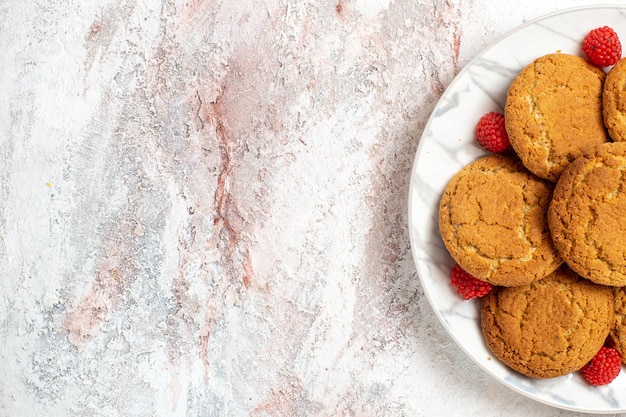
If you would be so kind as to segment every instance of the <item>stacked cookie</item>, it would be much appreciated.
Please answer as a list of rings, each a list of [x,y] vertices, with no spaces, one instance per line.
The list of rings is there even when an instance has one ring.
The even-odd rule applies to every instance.
[[[506,129],[513,149],[511,153],[485,156],[460,170],[448,184],[440,201],[439,227],[444,244],[456,262],[469,273],[496,286],[495,290],[482,299],[481,324],[487,344],[495,356],[520,373],[537,378],[556,377],[580,369],[596,354],[610,336],[622,357],[626,359],[626,219],[622,210],[626,207],[626,91],[626,60],[619,61],[608,73],[577,56],[558,53],[540,57],[522,70],[510,85],[505,108]]]

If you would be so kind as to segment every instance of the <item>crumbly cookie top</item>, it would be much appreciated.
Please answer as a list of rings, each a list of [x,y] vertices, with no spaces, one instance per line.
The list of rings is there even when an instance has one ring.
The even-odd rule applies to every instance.
[[[525,375],[538,378],[546,378],[564,375],[579,369],[591,359],[604,343],[613,321],[614,309],[612,288],[595,284],[578,276],[565,265],[545,278],[524,286],[498,289],[482,299],[481,310],[481,326],[488,345],[493,354],[513,369]]]
[[[622,359],[622,362],[626,364],[626,287],[613,287],[615,303],[615,315],[613,325],[610,332],[610,337],[614,346],[618,351]]]
[[[609,142],[589,150],[582,156],[576,159],[563,173],[556,186],[548,214],[548,222],[555,245],[568,265],[582,276],[600,284],[615,286],[626,286],[626,217],[623,212],[626,205],[626,142]]]
[[[509,87],[505,109],[506,128],[511,144],[527,168],[538,176],[555,182],[568,164],[581,154],[582,150],[589,146],[607,142],[608,136],[602,119],[602,92],[605,75],[604,71],[578,56],[559,53],[546,55],[537,59],[520,71]]]
[[[440,203],[439,224],[443,241],[451,255],[461,267],[476,277],[496,285],[510,286],[526,284],[536,279],[543,278],[557,268],[562,261],[550,238],[546,215],[552,192],[553,184],[533,175],[515,158],[502,155],[488,155],[477,160],[459,171],[446,187]]]
[[[626,141],[626,58],[622,58],[611,68],[605,79],[603,90],[603,112],[604,122],[609,134],[614,141]]]

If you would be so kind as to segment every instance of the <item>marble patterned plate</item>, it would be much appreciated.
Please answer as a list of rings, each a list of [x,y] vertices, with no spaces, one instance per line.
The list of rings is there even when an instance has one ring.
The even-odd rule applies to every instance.
[[[413,256],[423,288],[436,314],[446,329],[461,348],[487,372],[510,388],[537,401],[563,409],[592,413],[616,413],[626,411],[626,368],[611,384],[601,387],[590,387],[577,372],[558,378],[541,380],[524,377],[508,368],[492,356],[483,339],[479,323],[479,304],[477,300],[464,301],[449,284],[449,271],[454,263],[442,243],[438,229],[438,206],[440,197],[446,184],[459,169],[486,153],[474,143],[474,130],[476,122],[482,114],[492,110],[502,112],[508,86],[519,70],[539,56],[559,51],[583,56],[580,46],[585,34],[591,29],[605,25],[614,28],[622,40],[626,42],[626,6],[606,5],[563,10],[531,21],[508,33],[473,59],[457,76],[439,100],[424,130],[415,158],[411,175],[409,197],[409,229]]]

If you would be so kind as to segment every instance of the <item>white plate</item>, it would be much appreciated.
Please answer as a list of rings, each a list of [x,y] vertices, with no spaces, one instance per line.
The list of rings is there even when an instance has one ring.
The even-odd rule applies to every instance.
[[[565,10],[536,19],[512,31],[478,55],[460,72],[439,100],[425,128],[414,160],[409,193],[409,225],[412,253],[423,288],[435,312],[448,332],[463,350],[486,371],[511,389],[543,403],[565,409],[591,413],[616,413],[626,411],[626,372],[624,368],[617,379],[607,386],[593,387],[587,384],[578,373],[556,378],[543,380],[527,378],[511,370],[492,356],[483,339],[479,324],[479,304],[477,300],[464,301],[449,284],[449,275],[453,262],[442,243],[438,229],[438,206],[440,197],[446,184],[459,169],[486,153],[474,143],[474,130],[477,120],[485,113],[492,110],[502,112],[508,86],[519,70],[539,56],[559,51],[582,56],[581,43],[586,33],[593,28],[608,25],[618,33],[626,52],[626,6],[595,6]]]

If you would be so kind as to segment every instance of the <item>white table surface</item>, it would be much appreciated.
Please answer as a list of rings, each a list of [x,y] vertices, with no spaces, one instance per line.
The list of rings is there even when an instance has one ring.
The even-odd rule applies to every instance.
[[[514,392],[487,375],[456,346],[436,318],[422,290],[411,255],[407,226],[407,192],[411,167],[421,133],[436,101],[457,73],[482,49],[522,23],[558,9],[602,2],[530,0],[516,6],[499,0],[335,0],[331,1],[127,0],[94,1],[6,0],[0,4],[0,205],[0,416],[558,416],[581,415],[543,405]]]

